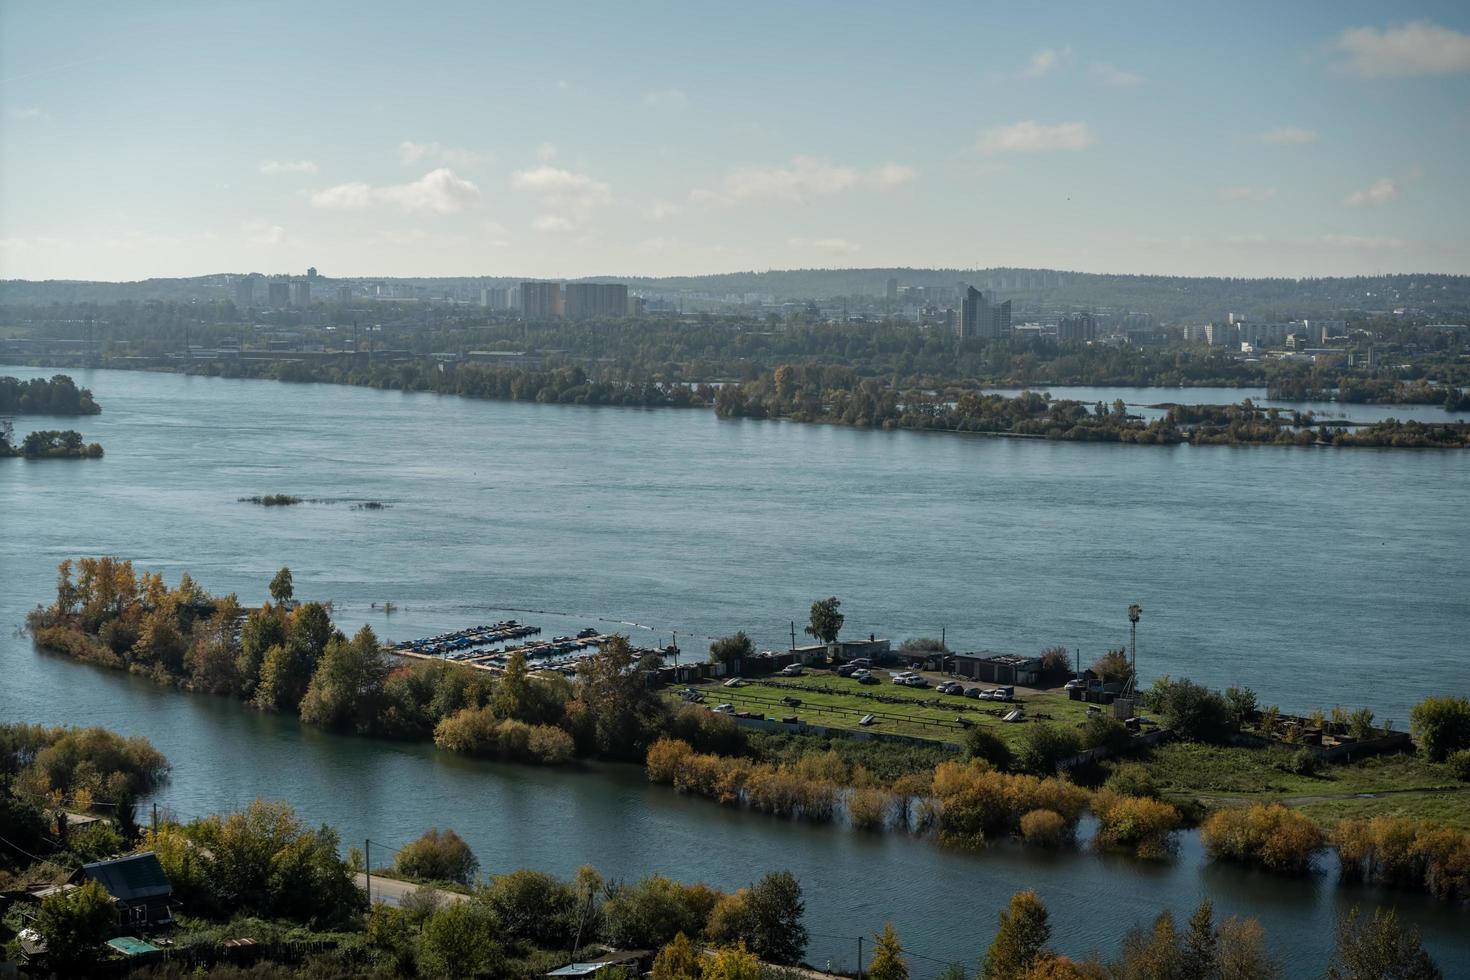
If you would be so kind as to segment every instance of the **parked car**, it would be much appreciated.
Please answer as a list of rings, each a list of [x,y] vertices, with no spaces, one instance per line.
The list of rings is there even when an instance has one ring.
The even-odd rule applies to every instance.
[[[910,671],[903,671],[891,674],[892,683],[899,685],[906,685],[910,677],[917,676]]]
[[[978,687],[971,687],[964,690],[964,695],[969,698],[976,699],[982,699],[985,695],[984,690]]]
[[[912,674],[902,682],[906,686],[924,688],[929,686],[929,681],[921,675],[916,674]]]
[[[835,673],[840,677],[851,677],[859,668],[849,662],[848,664],[843,664],[837,667]]]
[[[798,664],[790,664],[780,670],[778,675],[787,677],[802,676],[804,673],[804,668]]]
[[[866,673],[861,676],[856,678],[860,684],[867,685],[881,684],[881,679],[869,673]]]
[[[943,694],[964,696],[965,691],[964,686],[960,683],[951,681],[940,684],[936,689]]]
[[[861,681],[864,677],[871,676],[870,671],[862,668],[859,668],[854,670],[850,676],[854,679]]]
[[[848,662],[851,666],[858,668],[871,668],[873,664],[870,658],[863,657],[861,658],[855,658]]]
[[[1085,687],[1085,681],[1077,677],[1066,682],[1064,686],[1065,691]]]
[[[723,686],[727,688],[736,688],[745,686],[745,681],[739,678],[732,678],[723,682]]]
[[[730,714],[735,714],[735,708],[733,704],[727,703],[723,703],[712,709],[715,713]]]

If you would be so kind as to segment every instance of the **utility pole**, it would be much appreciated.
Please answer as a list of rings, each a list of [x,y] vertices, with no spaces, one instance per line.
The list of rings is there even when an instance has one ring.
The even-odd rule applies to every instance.
[[[156,800],[152,805],[152,832],[156,838],[158,831],[158,806]]]
[[[366,889],[368,902],[370,909],[372,904],[371,889],[371,870],[370,849],[371,843],[370,839],[365,838],[364,864],[366,884]]]
[[[793,652],[796,648],[796,639],[794,621],[793,619],[791,622],[791,644],[790,648]]]
[[[863,938],[861,935],[857,937],[858,949],[858,957],[857,980],[862,980],[863,972]]]
[[[674,661],[676,666],[678,665],[679,651],[677,640],[677,631],[673,631],[671,644],[674,654]]]

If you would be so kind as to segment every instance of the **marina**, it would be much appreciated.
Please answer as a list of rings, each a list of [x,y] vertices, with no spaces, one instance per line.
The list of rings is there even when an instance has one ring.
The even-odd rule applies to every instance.
[[[524,655],[534,670],[575,674],[578,664],[595,652],[612,637],[593,628],[584,628],[574,635],[566,635],[510,646],[497,645],[542,634],[542,628],[510,620],[488,625],[475,626],[416,640],[403,641],[383,646],[386,653],[413,659],[443,660],[497,673],[502,672],[512,656],[518,653]],[[640,654],[654,651],[638,650]]]

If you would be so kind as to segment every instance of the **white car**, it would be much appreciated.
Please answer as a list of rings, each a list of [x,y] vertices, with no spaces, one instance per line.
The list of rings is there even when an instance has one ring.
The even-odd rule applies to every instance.
[[[745,686],[745,682],[739,678],[731,678],[722,683],[725,688],[737,688]]]
[[[778,673],[782,676],[802,676],[804,672],[804,668],[798,664],[792,664],[783,668]]]
[[[727,714],[735,714],[735,708],[733,704],[728,703],[724,703],[714,707],[712,711],[716,713]]]

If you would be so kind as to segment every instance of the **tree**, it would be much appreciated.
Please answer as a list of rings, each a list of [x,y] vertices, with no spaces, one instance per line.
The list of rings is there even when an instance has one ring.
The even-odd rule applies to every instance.
[[[982,725],[974,725],[965,731],[963,738],[967,759],[982,759],[996,769],[1002,771],[1010,767],[1012,756],[1011,751],[1006,741],[989,728]]]
[[[874,980],[908,980],[908,969],[902,957],[903,947],[891,922],[886,922],[882,933],[874,937],[875,942],[873,959],[867,973]]]
[[[593,656],[582,661],[578,668],[579,680],[577,700],[590,723],[592,739],[598,751],[614,758],[641,759],[655,723],[664,711],[662,702],[646,681],[646,669],[637,662],[626,637],[614,634]]]
[[[652,969],[652,980],[700,980],[699,963],[698,954],[687,936],[683,932],[679,932],[672,941],[661,949],[654,961]]]
[[[1218,932],[1218,952],[1217,959],[1219,980],[1275,980],[1281,976],[1281,966],[1267,953],[1264,932],[1258,920],[1252,918],[1243,920],[1233,916],[1221,922]]]
[[[583,904],[573,886],[545,872],[522,869],[510,873],[494,876],[481,895],[509,937],[547,948],[562,948],[572,942],[582,919]]]
[[[1443,761],[1451,752],[1470,747],[1470,701],[1464,697],[1448,696],[1430,696],[1411,709],[1411,729],[1421,751],[1432,761]]]
[[[99,958],[102,946],[117,930],[118,918],[111,897],[103,886],[89,879],[78,888],[49,895],[42,902],[33,925],[47,946],[47,966],[61,975],[80,973],[80,969],[93,963]]]
[[[1213,924],[1213,906],[1211,900],[1205,899],[1190,917],[1183,944],[1180,980],[1211,980],[1218,975],[1219,935]]]
[[[746,941],[753,952],[763,960],[784,965],[793,965],[799,962],[807,946],[808,933],[803,923],[805,908],[800,885],[790,871],[785,870],[767,874],[744,894],[747,917]]]
[[[1208,742],[1219,741],[1229,734],[1233,725],[1232,712],[1221,695],[1188,679],[1173,681],[1164,676],[1155,680],[1146,698],[1149,705],[1163,716],[1164,725],[1179,738],[1193,741]]]
[[[711,662],[723,664],[729,673],[738,673],[741,661],[754,655],[754,643],[744,631],[737,631],[736,633],[716,640],[709,645]]]
[[[289,567],[283,566],[272,579],[269,585],[269,592],[277,606],[288,606],[294,597],[293,578]]]
[[[395,858],[394,867],[397,872],[407,878],[432,881],[441,881],[469,885],[480,864],[468,845],[454,830],[440,831],[433,827],[417,839],[400,849]]]
[[[419,940],[419,958],[420,972],[429,976],[449,978],[479,977],[491,973],[502,959],[500,945],[495,939],[495,922],[488,909],[475,901],[449,902],[432,914],[424,924]]]
[[[329,641],[300,705],[301,719],[309,724],[336,730],[349,730],[363,735],[373,729],[378,720],[384,699],[384,686],[389,669],[380,649],[379,642],[371,627],[364,625],[350,643],[338,636]]]
[[[1237,728],[1243,727],[1255,716],[1257,709],[1257,695],[1251,687],[1231,686],[1225,690],[1224,695],[1225,702]]]
[[[703,964],[703,980],[762,980],[764,972],[758,957],[746,949],[743,943],[719,949],[713,957]]]
[[[1090,671],[1105,683],[1124,683],[1132,676],[1132,669],[1129,663],[1126,649],[1119,648],[1110,650],[1091,665]]]
[[[1043,955],[1051,933],[1046,907],[1032,889],[1014,894],[1007,909],[1001,912],[999,918],[999,930],[986,955],[982,965],[982,976],[987,980],[1021,980]]]
[[[1051,723],[1038,723],[1028,726],[1015,753],[1014,760],[1016,769],[1037,775],[1048,776],[1055,774],[1061,762],[1077,753],[1081,747],[1080,736],[1076,730]]]
[[[1443,974],[1430,955],[1421,948],[1418,930],[1401,928],[1395,910],[1376,909],[1371,918],[1363,917],[1356,906],[1339,919],[1336,946],[1328,968],[1328,980],[1438,980]]]
[[[813,602],[810,611],[810,622],[804,631],[824,644],[829,644],[836,641],[846,617],[839,611],[840,601],[836,596]]]

